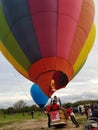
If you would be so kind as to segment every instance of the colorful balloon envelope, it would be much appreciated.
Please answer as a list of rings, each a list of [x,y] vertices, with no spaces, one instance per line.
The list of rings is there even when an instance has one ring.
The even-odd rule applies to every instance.
[[[45,95],[43,91],[41,89],[37,84],[33,84],[30,90],[30,93],[32,98],[35,102],[41,109],[45,106],[48,101],[49,97]]]
[[[85,62],[90,51],[93,45],[95,37],[95,27],[94,22],[95,8],[93,0],[8,0],[1,0],[0,7],[0,41],[1,39],[0,47],[1,51],[4,55],[14,67],[14,68],[28,79],[38,84],[45,94],[47,95],[49,94],[49,90],[51,79],[55,80],[56,88],[57,90],[61,88],[66,86],[68,82],[72,80],[73,78],[78,72],[82,67]]]

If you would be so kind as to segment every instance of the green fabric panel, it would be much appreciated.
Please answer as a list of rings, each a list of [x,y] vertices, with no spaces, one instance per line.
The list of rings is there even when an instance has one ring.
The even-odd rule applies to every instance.
[[[10,28],[9,28],[5,18],[4,19],[4,14],[3,14],[1,6],[0,7],[0,30],[3,30],[1,31],[0,32],[0,40],[1,40],[5,47],[14,58],[24,69],[28,70],[30,66],[30,63],[21,49],[13,35],[11,31],[10,32]]]

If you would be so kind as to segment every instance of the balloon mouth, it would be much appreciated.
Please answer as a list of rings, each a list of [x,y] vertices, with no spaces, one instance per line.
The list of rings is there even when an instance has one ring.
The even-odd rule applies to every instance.
[[[69,81],[67,76],[64,72],[57,70],[56,70],[53,75],[52,79],[54,80],[55,84],[55,88],[58,89],[65,87]]]
[[[72,78],[74,74],[73,66],[68,62],[66,60],[59,57],[50,57],[46,58],[43,58],[38,61],[30,66],[29,70],[28,73],[29,71],[30,80],[38,84],[42,90],[46,95],[49,95],[51,81],[52,79],[54,80],[56,84],[55,89],[56,87],[56,90],[60,89],[66,86],[67,84]]]

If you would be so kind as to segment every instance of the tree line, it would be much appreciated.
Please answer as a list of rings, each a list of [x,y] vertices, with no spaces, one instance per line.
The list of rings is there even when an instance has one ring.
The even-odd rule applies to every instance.
[[[20,100],[16,102],[13,106],[14,107],[5,108],[7,109],[1,108],[0,110],[0,114],[4,114],[19,113],[23,113],[28,112],[28,113],[32,111],[41,111],[41,108],[36,105],[28,106],[26,104],[23,100]],[[80,105],[91,104],[91,102],[95,102],[98,103],[98,100],[85,100],[81,101],[78,101],[73,103],[69,102],[68,103],[64,103],[61,105],[65,108],[69,103],[72,108],[74,107],[78,107]],[[42,109],[45,110],[45,107]]]

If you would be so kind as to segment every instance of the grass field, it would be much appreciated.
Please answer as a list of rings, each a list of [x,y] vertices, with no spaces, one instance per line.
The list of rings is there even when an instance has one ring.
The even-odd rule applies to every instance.
[[[22,123],[23,124],[29,123],[27,124],[28,129],[22,128],[25,130],[31,130],[29,127],[30,124],[33,124],[33,127],[35,124],[35,127],[38,127],[38,124],[40,128],[41,126],[39,125],[42,125],[46,127],[47,125],[47,115],[43,113],[39,114],[38,112],[34,112],[34,116],[33,120],[31,115],[27,113],[23,114],[22,113],[13,115],[4,115],[6,116],[1,115],[0,118],[0,130],[14,130],[16,126],[15,124],[17,124],[21,126],[19,127],[23,127]],[[80,125],[83,126],[86,120],[86,119],[85,115],[82,115],[76,114],[76,117]],[[7,127],[9,126],[12,128]],[[26,125],[24,126],[25,128],[26,126]],[[12,126],[14,127],[11,127]]]
[[[23,113],[16,113],[18,114],[4,115],[0,115],[0,127],[5,126],[3,125],[13,124],[15,122],[21,122],[32,119],[32,116],[30,114],[26,113],[22,114]],[[39,114],[41,113],[35,112],[34,113],[33,119],[35,119],[46,118],[47,116],[43,113]]]

